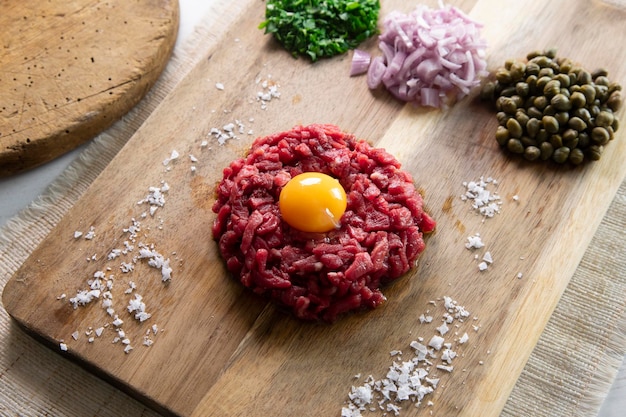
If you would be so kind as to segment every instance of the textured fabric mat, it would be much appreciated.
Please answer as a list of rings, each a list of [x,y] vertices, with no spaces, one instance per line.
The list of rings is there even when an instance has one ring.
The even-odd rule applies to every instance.
[[[614,379],[626,351],[626,242],[624,238],[626,227],[626,181],[618,192],[518,381],[503,411],[502,416],[595,416]],[[211,10],[181,51],[176,51],[161,78],[152,90],[132,112],[94,140],[40,198],[0,229],[0,290],[33,250],[71,207],[166,95],[171,91],[198,59],[214,47],[222,32],[239,14],[236,3],[226,2],[228,13],[222,13],[219,5]],[[72,417],[95,416],[158,417],[158,414],[24,334],[12,321],[4,309],[0,309],[0,416],[67,416]]]

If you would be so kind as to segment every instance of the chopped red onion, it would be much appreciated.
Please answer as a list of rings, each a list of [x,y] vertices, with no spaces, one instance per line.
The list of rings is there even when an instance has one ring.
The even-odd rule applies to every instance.
[[[351,68],[350,72],[350,76],[354,76],[366,73],[370,64],[371,56],[368,52],[359,49],[355,49],[353,55]]]
[[[444,6],[441,2],[438,10],[421,5],[407,15],[397,11],[390,12],[383,21],[384,30],[379,37],[379,45],[382,55],[372,59],[368,69],[368,85],[370,89],[377,89],[382,83],[392,95],[401,100],[411,102],[421,106],[442,107],[448,106],[470,94],[471,90],[480,84],[480,78],[487,75],[485,58],[486,42],[480,38],[480,29],[482,25],[454,6]]]

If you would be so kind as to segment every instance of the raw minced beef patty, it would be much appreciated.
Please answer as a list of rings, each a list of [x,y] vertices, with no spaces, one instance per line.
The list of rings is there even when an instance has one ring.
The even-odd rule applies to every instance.
[[[256,139],[246,157],[234,161],[224,169],[213,210],[217,214],[212,231],[228,270],[245,286],[287,308],[300,319],[333,321],[344,312],[379,306],[385,299],[379,287],[401,276],[409,270],[425,246],[422,233],[434,231],[435,223],[422,209],[423,201],[408,173],[400,169],[400,163],[384,149],[375,148],[332,125],[299,126],[292,130]],[[341,220],[341,228],[325,233],[307,233],[296,230],[282,220],[278,205],[281,189],[293,176],[310,171],[325,173],[339,180],[347,195],[347,208]]]

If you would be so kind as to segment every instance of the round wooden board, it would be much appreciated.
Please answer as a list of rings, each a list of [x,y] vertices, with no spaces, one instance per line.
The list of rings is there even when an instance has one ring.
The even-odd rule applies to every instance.
[[[128,112],[149,90],[162,72],[173,50],[179,24],[179,6],[176,0],[1,0],[0,26],[2,30],[0,37],[0,176],[5,176],[37,166],[65,153],[92,138]]]

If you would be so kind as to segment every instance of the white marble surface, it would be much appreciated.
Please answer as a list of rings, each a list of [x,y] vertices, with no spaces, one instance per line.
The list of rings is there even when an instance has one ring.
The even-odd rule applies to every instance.
[[[44,193],[49,184],[53,182],[78,155],[84,146],[42,166],[26,172],[6,178],[0,178],[0,226],[4,225],[7,221],[29,205],[40,195]],[[180,46],[192,32],[194,27],[206,13],[213,2],[212,0],[179,0],[181,16],[179,34],[176,47]],[[603,405],[598,417],[621,417],[626,415],[626,361],[622,367],[609,395]]]

